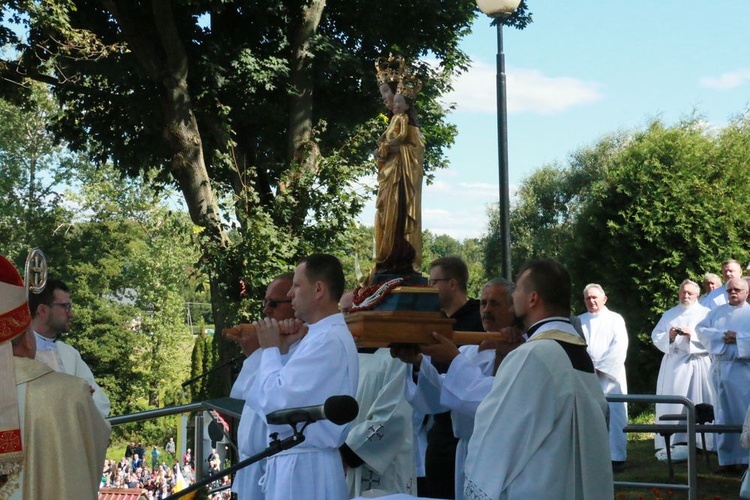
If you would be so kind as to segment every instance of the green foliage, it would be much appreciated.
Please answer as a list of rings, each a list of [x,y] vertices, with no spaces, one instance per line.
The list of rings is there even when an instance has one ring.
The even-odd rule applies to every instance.
[[[205,227],[198,239],[202,253],[201,268],[209,277],[216,328],[256,312],[268,279],[292,267],[298,258],[315,250],[345,255],[351,244],[342,239],[368,193],[352,188],[355,180],[375,168],[370,156],[383,125],[375,118],[383,111],[372,67],[376,57],[398,52],[411,61],[424,86],[417,102],[427,146],[425,161],[426,176],[447,164],[443,151],[457,134],[438,98],[451,89],[451,78],[468,67],[468,57],[457,47],[477,13],[474,1],[447,2],[432,0],[369,4],[365,10],[359,0],[321,2],[320,19],[314,19],[315,5],[299,0],[156,3],[116,0],[105,5],[73,0],[34,3],[7,1],[3,10],[26,31],[25,39],[8,30],[0,30],[0,40],[15,44],[15,52],[6,54],[0,72],[9,81],[23,84],[28,77],[49,83],[65,110],[55,121],[55,131],[75,149],[99,161],[112,159],[120,171],[134,177],[154,167],[154,179],[166,186],[179,182],[195,223]],[[237,349],[215,336],[215,344],[222,360],[228,359]],[[524,6],[512,20],[520,26],[529,21]],[[244,280],[248,301],[240,301],[240,280]],[[213,191],[220,203],[217,209],[208,199]],[[196,195],[196,184],[211,191]],[[425,57],[436,58],[439,64],[426,64]]]
[[[216,367],[219,359],[215,344],[210,336],[204,331],[196,337],[194,341],[191,359],[191,375],[195,376],[203,374]],[[209,377],[204,377],[193,382],[190,386],[191,402],[195,402],[210,399],[212,393],[211,380]]]
[[[678,283],[687,278],[698,281],[705,272],[718,272],[722,261],[731,257],[744,262],[750,256],[746,244],[750,234],[745,215],[750,198],[750,129],[748,116],[738,116],[726,127],[717,131],[707,129],[699,119],[689,119],[670,127],[655,119],[642,131],[605,137],[592,147],[582,149],[572,155],[567,166],[545,166],[524,181],[511,217],[514,268],[531,257],[557,257],[569,267],[574,283],[574,290],[579,291],[589,282],[599,282],[606,290],[611,308],[625,317],[631,339],[627,367],[631,392],[653,392],[660,354],[650,343],[650,333],[663,311],[674,305]],[[573,298],[578,312],[585,311],[580,294],[576,292]]]
[[[0,251],[11,260],[21,263],[31,246],[48,247],[53,233],[62,221],[69,217],[62,203],[62,199],[56,185],[78,165],[78,159],[64,148],[56,144],[46,125],[55,111],[55,103],[46,91],[39,85],[31,85],[27,101],[23,106],[0,99],[0,210],[0,230],[4,236]]]

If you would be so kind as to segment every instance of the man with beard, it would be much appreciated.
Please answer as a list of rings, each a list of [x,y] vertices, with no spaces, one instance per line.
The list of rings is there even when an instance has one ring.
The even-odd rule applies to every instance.
[[[691,280],[683,280],[678,291],[679,304],[665,312],[651,334],[654,345],[664,353],[657,381],[656,395],[686,396],[695,404],[702,403],[713,404],[713,399],[709,376],[710,364],[708,353],[698,338],[695,329],[696,325],[706,317],[710,310],[697,302],[700,291],[699,285]],[[656,421],[663,414],[680,414],[684,405],[660,403],[656,405]],[[681,433],[672,436],[672,446],[687,442],[686,435]],[[660,449],[665,448],[664,437],[655,433],[655,448]],[[710,441],[706,441],[707,448],[711,448]]]
[[[513,308],[516,316],[523,324],[529,340],[508,354],[498,370],[491,390],[477,410],[466,462],[465,496],[467,500],[493,498],[544,498],[553,499],[614,498],[606,421],[608,407],[583,340],[570,323],[571,280],[567,270],[553,259],[530,261],[519,272],[513,297]]]
[[[489,383],[483,388],[481,382],[494,374],[496,348],[508,351],[519,344],[510,344],[506,347],[487,342],[480,346],[470,345],[457,348],[451,341],[434,332],[438,344],[421,346],[421,352],[407,353],[394,349],[393,353],[405,362],[412,364],[414,377],[407,377],[405,391],[407,399],[416,411],[426,414],[438,414],[450,411],[453,435],[458,438],[455,462],[455,498],[463,499],[464,465],[468,443],[473,431],[474,409],[489,390]],[[514,320],[511,297],[513,282],[498,278],[487,282],[481,292],[480,309],[483,328],[487,331],[501,331],[511,326]],[[441,374],[436,366],[449,366],[446,373]]]
[[[729,302],[714,309],[696,327],[699,339],[711,356],[711,377],[716,396],[716,424],[741,425],[750,402],[750,305],[746,301],[748,294],[748,284],[744,279],[737,277],[727,281],[726,288]],[[742,473],[748,462],[748,454],[740,445],[739,435],[732,433],[722,433],[715,437],[720,467],[714,472],[727,474]]]
[[[39,294],[31,294],[29,298],[29,306],[32,317],[31,327],[36,335],[37,343],[36,359],[42,362],[54,370],[84,379],[92,389],[93,400],[102,416],[106,418],[110,411],[110,401],[105,393],[95,380],[92,372],[79,353],[75,348],[61,341],[59,338],[70,331],[70,322],[74,316],[73,307],[69,290],[65,283],[58,280],[51,279],[47,281],[45,289]]]

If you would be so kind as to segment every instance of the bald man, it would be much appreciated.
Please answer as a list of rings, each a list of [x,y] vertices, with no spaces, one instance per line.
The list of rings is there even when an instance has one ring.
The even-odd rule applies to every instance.
[[[728,303],[713,309],[704,320],[697,325],[698,337],[711,356],[711,377],[716,396],[716,424],[741,425],[750,402],[750,305],[746,301],[748,294],[748,283],[738,276],[727,281],[726,288]],[[714,472],[722,474],[740,474],[748,464],[748,453],[740,445],[739,435],[733,433],[718,434],[715,438],[720,467]]]

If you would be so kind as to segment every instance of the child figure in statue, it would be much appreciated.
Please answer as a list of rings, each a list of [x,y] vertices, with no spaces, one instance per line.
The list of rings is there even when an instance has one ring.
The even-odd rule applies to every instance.
[[[388,127],[378,141],[377,161],[378,165],[378,192],[376,200],[376,214],[374,223],[376,272],[392,274],[410,274],[419,270],[421,263],[421,196],[423,172],[424,142],[413,104],[414,97],[421,87],[421,82],[404,71],[389,80],[380,82],[380,91],[386,105],[392,113]]]

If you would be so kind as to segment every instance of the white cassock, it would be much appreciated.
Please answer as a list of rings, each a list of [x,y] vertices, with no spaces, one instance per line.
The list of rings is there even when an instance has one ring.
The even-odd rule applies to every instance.
[[[379,349],[373,353],[359,353],[359,380],[356,399],[359,405],[359,413],[346,438],[346,446],[365,462],[358,467],[348,469],[346,477],[350,496],[359,496],[363,491],[372,490],[387,493],[416,493],[416,481],[413,446],[412,423],[412,408],[405,399],[403,388],[408,366],[399,360],[391,357],[388,349]]]
[[[340,395],[355,396],[358,380],[358,361],[356,347],[342,314],[336,313],[308,326],[308,332],[284,365],[278,348],[262,348],[260,364],[256,378],[246,400],[255,411],[265,415],[281,409],[321,405],[331,396]],[[309,425],[304,431],[305,441],[295,447],[268,458],[262,484],[266,500],[336,500],[349,498],[339,448],[344,442],[349,425],[336,425],[329,421],[319,421]],[[268,425],[269,433],[279,433],[279,440],[293,435],[290,425]]]
[[[721,286],[716,288],[703,297],[699,301],[701,305],[703,305],[711,310],[715,309],[720,306],[728,303],[728,298],[726,290],[726,283]]]
[[[608,406],[586,353],[581,339],[568,322],[554,321],[542,325],[527,341],[508,355],[498,369],[491,391],[477,409],[474,431],[469,443],[466,465],[465,499],[610,499],[614,497],[612,468],[610,462],[606,418]],[[589,371],[576,369],[564,348],[549,336],[575,345],[579,359],[584,359]]]
[[[750,449],[750,408],[748,408],[743,425],[743,430],[740,438],[741,440],[741,444],[743,448]]]
[[[243,407],[237,434],[237,442],[240,462],[265,450],[269,443],[269,430],[264,418],[260,415],[246,402]],[[237,493],[238,500],[255,500],[264,498],[259,482],[265,471],[265,460],[261,460],[238,471],[232,481],[232,491]],[[230,392],[230,397],[247,400],[247,392],[251,390],[255,380],[260,363],[262,349],[258,349],[244,360],[242,368]],[[281,356],[284,365],[291,354],[300,343],[296,342],[290,348],[288,353]]]
[[[597,313],[585,313],[579,316],[585,339],[588,346],[587,350],[593,362],[604,395],[627,394],[627,386],[625,364],[628,346],[628,336],[624,320],[619,314],[604,307]],[[627,436],[622,430],[627,424],[627,403],[610,403],[609,429],[611,457],[611,461],[625,461],[627,457]]]
[[[437,414],[451,411],[451,416],[454,436],[459,439],[456,450],[455,471],[455,498],[459,500],[463,499],[464,480],[465,476],[464,471],[468,443],[473,433],[474,423],[473,413],[458,411],[446,405],[441,401],[444,379],[447,374],[439,374],[437,370],[432,364],[429,356],[424,355],[418,375],[418,380],[416,385],[411,377],[406,377],[405,395],[407,399],[415,410],[425,414]],[[495,351],[490,349],[479,352],[476,345],[460,346],[461,354],[455,358],[451,365],[457,360],[479,367],[478,371],[485,376],[491,376],[494,365]]]
[[[108,417],[111,407],[110,402],[106,394],[95,380],[92,372],[88,366],[83,360],[79,352],[73,347],[59,340],[53,341],[44,337],[36,332],[34,332],[37,339],[37,352],[35,358],[56,371],[69,374],[84,379],[94,390],[92,395],[95,404],[100,413],[104,418]]]
[[[695,329],[698,323],[704,319],[710,310],[696,302],[687,307],[679,304],[665,312],[651,334],[652,341],[657,348],[664,353],[658,376],[656,395],[672,395],[688,397],[694,404],[704,403],[713,405],[714,399],[710,379],[710,359],[708,353],[696,334],[689,337],[678,335],[672,343],[669,339],[670,327]],[[660,416],[666,414],[681,414],[686,409],[682,404],[655,404],[655,416],[657,423],[669,424],[658,420]],[[671,436],[671,444],[687,443],[686,433],[677,433]],[[664,448],[664,437],[655,433],[655,447],[659,449]],[[706,438],[706,448],[712,450],[712,433],[707,433]],[[701,439],[696,439],[697,446],[702,446]]]
[[[742,425],[750,400],[750,305],[743,301],[738,307],[726,304],[711,311],[704,320],[697,325],[699,339],[708,351],[712,360],[711,377],[716,397],[715,402],[716,424]],[[748,464],[748,453],[741,448],[738,433],[726,433],[715,436],[715,443],[720,465]],[[724,333],[730,329],[738,334],[736,344],[727,344],[723,342]]]

